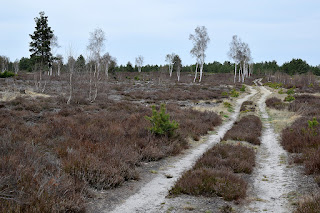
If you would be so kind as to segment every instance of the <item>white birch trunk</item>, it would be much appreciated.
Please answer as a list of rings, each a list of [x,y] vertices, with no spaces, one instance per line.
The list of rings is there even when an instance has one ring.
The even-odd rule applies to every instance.
[[[196,81],[197,75],[198,63],[196,63],[196,67],[195,72],[194,83]]]
[[[73,71],[70,71],[69,82],[69,87],[70,91],[68,100],[67,101],[68,106],[69,105],[71,101],[72,97],[73,90],[72,83],[72,79]]]
[[[201,63],[200,68],[200,73],[199,82],[201,82],[203,73],[203,63]]]
[[[236,82],[237,68],[237,64],[235,62],[235,66],[234,77],[234,84]]]

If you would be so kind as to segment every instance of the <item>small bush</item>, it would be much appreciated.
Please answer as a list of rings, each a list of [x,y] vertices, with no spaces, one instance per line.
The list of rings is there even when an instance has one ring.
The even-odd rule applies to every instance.
[[[288,89],[286,93],[289,95],[293,95],[295,93],[294,88],[289,88],[291,89]]]
[[[5,71],[2,73],[0,73],[0,78],[6,78],[15,76],[15,73],[9,71]]]
[[[224,107],[229,108],[233,107],[232,106],[231,103],[227,102],[222,103],[224,104]]]
[[[234,89],[232,89],[230,93],[230,96],[233,97],[238,97],[239,96],[239,92],[238,92]]]
[[[295,101],[295,97],[291,96],[293,95],[287,95],[289,96],[285,97],[284,101],[289,102],[293,101],[294,99]]]
[[[274,97],[270,98],[268,98],[265,102],[267,107],[272,108],[279,110],[280,110],[284,109],[286,105],[278,98]]]
[[[229,93],[227,92],[222,92],[221,95],[227,97],[229,96]]]
[[[282,87],[278,92],[278,94],[284,94]]]
[[[241,92],[245,92],[246,88],[245,84],[244,86],[243,84],[242,87],[240,89]]]
[[[264,85],[268,86],[274,89],[278,89],[283,86],[282,83],[277,83],[269,82],[264,84]]]
[[[140,79],[140,77],[138,76],[134,76],[134,80],[139,81]]]
[[[155,106],[152,106],[152,115],[151,117],[145,116],[145,118],[151,122],[152,126],[152,127],[149,128],[150,131],[156,135],[160,136],[162,135],[166,135],[170,137],[174,135],[174,132],[177,128],[178,130],[179,124],[175,121],[170,121],[170,115],[166,113],[166,109],[164,104],[161,104],[160,109],[160,110],[158,113]]]

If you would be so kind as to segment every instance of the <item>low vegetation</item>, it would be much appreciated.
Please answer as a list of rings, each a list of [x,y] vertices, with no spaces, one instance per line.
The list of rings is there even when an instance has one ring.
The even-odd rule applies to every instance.
[[[189,146],[186,139],[190,137],[199,140],[201,135],[205,134],[221,123],[221,118],[213,112],[201,112],[186,108],[182,108],[178,105],[168,103],[165,110],[161,109],[159,114],[170,115],[170,122],[176,121],[179,125],[174,124],[167,134],[154,134],[151,123],[144,116],[153,117],[151,108],[145,104],[123,100],[113,100],[107,95],[117,95],[129,88],[125,87],[129,80],[120,85],[115,81],[100,89],[100,94],[93,104],[85,98],[86,92],[79,87],[74,89],[74,97],[69,105],[66,104],[66,97],[60,95],[63,88],[69,85],[57,77],[54,81],[48,81],[46,90],[52,97],[47,98],[39,97],[30,97],[23,93],[10,102],[0,102],[0,164],[1,170],[0,187],[1,191],[0,200],[0,212],[84,212],[88,197],[93,196],[88,188],[107,189],[119,186],[125,181],[139,178],[136,168],[144,161],[158,160],[167,156],[175,155]],[[33,80],[19,81],[25,76],[20,76],[16,83],[23,88],[28,84],[32,85]],[[10,81],[6,81],[2,86],[9,86]]]
[[[266,103],[266,105],[267,107],[279,110],[281,110],[285,109],[286,105],[286,104],[281,101],[281,99],[274,97],[270,98],[268,98],[265,103]]]
[[[301,117],[295,121],[292,125],[286,128],[282,132],[282,144],[284,148],[288,151],[292,153],[298,153],[295,158],[295,163],[303,163],[305,167],[305,173],[310,175],[314,175],[315,180],[320,187],[320,124],[319,126],[320,118],[320,98],[315,96],[309,95],[296,95],[294,101],[288,106],[289,110],[299,113]],[[302,201],[299,206],[297,212],[319,212],[320,208],[319,203],[319,196],[311,196],[311,197]]]
[[[227,201],[242,199],[246,196],[247,185],[246,181],[236,174],[234,173],[243,173],[250,174],[252,171],[255,164],[255,153],[253,149],[239,145],[221,144],[215,146],[207,152],[198,160],[193,168],[182,175],[173,188],[169,191],[169,195],[174,196],[181,194],[186,194],[198,196],[198,195],[210,197],[218,196]]]
[[[227,139],[242,141],[246,141],[255,145],[260,145],[260,141],[259,137],[261,136],[262,124],[260,118],[254,115],[248,115],[243,117],[238,121],[236,121],[232,128],[226,133],[223,139],[224,140],[229,140]]]

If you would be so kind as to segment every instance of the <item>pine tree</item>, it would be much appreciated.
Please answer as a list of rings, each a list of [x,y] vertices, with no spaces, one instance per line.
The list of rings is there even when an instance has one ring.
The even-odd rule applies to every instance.
[[[39,13],[40,17],[35,18],[36,25],[35,30],[33,34],[29,34],[32,40],[30,43],[30,47],[29,51],[31,52],[30,58],[35,60],[36,62],[41,64],[41,67],[46,66],[51,66],[52,62],[51,43],[51,39],[52,39],[54,35],[52,29],[51,31],[51,27],[48,26],[48,18],[43,11]]]

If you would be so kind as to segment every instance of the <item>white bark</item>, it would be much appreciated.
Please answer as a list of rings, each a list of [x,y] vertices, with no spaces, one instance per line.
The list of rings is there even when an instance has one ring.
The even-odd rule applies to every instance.
[[[196,63],[195,73],[194,82],[196,81],[197,77],[198,63]]]

